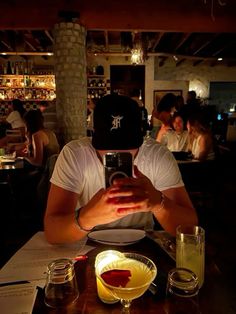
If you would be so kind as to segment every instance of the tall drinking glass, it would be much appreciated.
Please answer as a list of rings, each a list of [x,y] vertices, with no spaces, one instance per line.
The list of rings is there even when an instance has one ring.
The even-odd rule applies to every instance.
[[[205,232],[203,228],[199,226],[183,225],[177,227],[176,236],[176,267],[181,268],[186,268],[191,270],[197,275],[199,283],[199,289],[203,284],[204,280],[205,258]]]

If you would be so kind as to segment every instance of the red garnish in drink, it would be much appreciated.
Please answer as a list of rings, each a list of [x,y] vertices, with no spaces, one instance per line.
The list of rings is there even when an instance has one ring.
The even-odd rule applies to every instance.
[[[125,287],[129,281],[130,280],[129,277],[131,277],[131,274],[130,270],[124,270],[114,269],[105,272],[101,274],[102,279],[108,284],[112,286],[119,287]]]

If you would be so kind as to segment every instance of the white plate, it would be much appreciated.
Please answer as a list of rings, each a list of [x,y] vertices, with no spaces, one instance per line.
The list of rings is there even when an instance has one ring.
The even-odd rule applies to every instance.
[[[106,229],[108,230],[103,230],[93,231],[88,234],[88,238],[93,241],[104,244],[116,245],[120,246],[129,245],[134,243],[140,240],[146,236],[145,231],[136,229]]]

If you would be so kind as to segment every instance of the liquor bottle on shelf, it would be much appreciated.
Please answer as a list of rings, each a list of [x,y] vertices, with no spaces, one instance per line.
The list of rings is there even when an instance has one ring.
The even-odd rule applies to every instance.
[[[7,63],[4,63],[3,68],[3,74],[6,75],[7,73],[7,65],[8,67]]]
[[[15,63],[14,62],[10,62],[10,63],[12,74],[15,74]]]
[[[19,75],[19,69],[18,62],[15,62],[15,74],[18,75]]]
[[[23,68],[23,62],[19,62],[18,69],[19,67],[19,75],[22,75],[24,71]]]
[[[10,75],[12,74],[12,70],[10,61],[8,61],[7,64],[7,74],[11,74]]]

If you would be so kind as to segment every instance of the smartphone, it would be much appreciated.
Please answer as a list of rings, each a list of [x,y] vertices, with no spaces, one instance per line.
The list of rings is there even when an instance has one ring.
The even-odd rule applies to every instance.
[[[133,157],[131,153],[127,152],[112,152],[105,154],[103,157],[103,162],[105,173],[105,182],[106,188],[107,188],[113,184],[113,180],[118,178],[131,177],[132,177],[133,171]]]

